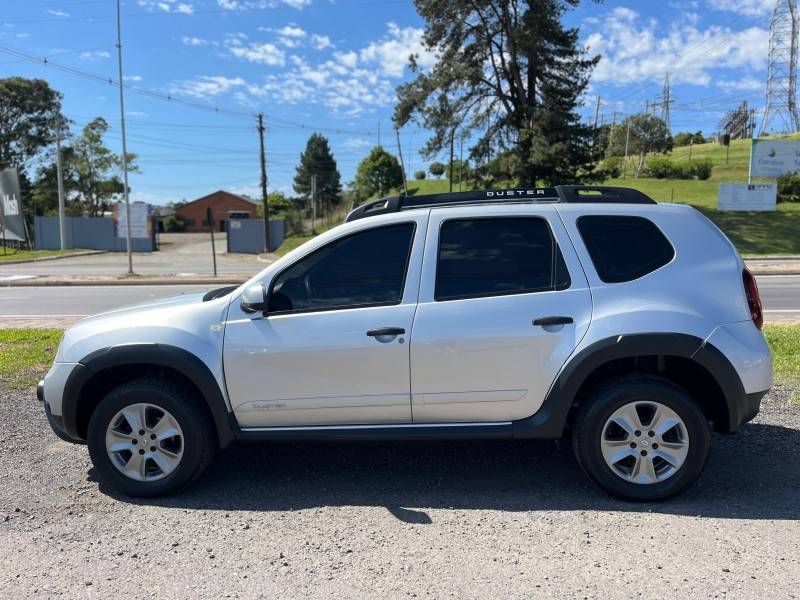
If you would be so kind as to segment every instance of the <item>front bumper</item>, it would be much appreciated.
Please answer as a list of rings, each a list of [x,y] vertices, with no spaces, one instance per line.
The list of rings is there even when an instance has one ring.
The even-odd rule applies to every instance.
[[[42,402],[47,419],[50,426],[54,433],[62,440],[72,443],[81,444],[86,442],[82,440],[71,437],[65,430],[63,417],[60,415],[54,415],[51,410],[45,396],[45,383],[42,379],[37,386],[37,399]]]

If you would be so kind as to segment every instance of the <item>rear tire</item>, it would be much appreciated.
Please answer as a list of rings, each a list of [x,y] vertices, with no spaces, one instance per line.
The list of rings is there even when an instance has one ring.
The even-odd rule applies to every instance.
[[[88,426],[87,443],[92,462],[102,478],[118,491],[130,496],[157,496],[175,492],[190,484],[202,474],[216,451],[216,438],[211,421],[204,407],[190,390],[162,379],[154,378],[133,381],[116,388],[103,398],[92,415]]]
[[[579,463],[590,479],[607,492],[621,499],[637,501],[655,501],[667,499],[684,491],[698,479],[708,458],[711,438],[711,430],[708,421],[700,408],[683,389],[663,378],[645,375],[629,375],[603,384],[596,388],[582,404],[576,416],[573,437],[574,451]]]

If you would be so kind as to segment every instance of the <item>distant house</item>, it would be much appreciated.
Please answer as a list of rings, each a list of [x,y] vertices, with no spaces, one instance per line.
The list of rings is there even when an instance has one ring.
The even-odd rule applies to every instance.
[[[208,231],[207,214],[207,208],[211,208],[216,231],[223,232],[227,230],[228,222],[231,218],[238,219],[257,218],[257,203],[243,196],[221,190],[197,199],[177,208],[175,214],[185,222],[185,232],[201,232]]]

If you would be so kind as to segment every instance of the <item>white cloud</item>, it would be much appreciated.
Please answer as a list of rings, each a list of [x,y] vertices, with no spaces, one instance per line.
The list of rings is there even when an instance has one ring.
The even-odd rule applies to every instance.
[[[356,151],[365,149],[372,146],[373,142],[367,139],[363,138],[351,138],[353,137],[347,139],[342,143],[342,147],[347,150]]]
[[[192,36],[184,36],[180,39],[184,45],[193,46],[206,46],[210,43],[206,40],[198,37]]]
[[[107,51],[84,51],[79,54],[79,58],[86,60],[93,61],[102,60],[110,58],[110,53]]]
[[[279,35],[283,37],[300,38],[305,38],[308,33],[301,28],[294,25],[287,25],[281,29],[276,31]]]
[[[129,76],[124,76],[123,79],[125,81],[137,82],[142,81],[143,77],[139,75],[127,75]]]
[[[240,37],[229,37],[226,41],[226,46],[229,52],[234,56],[252,62],[264,64],[272,66],[283,66],[285,63],[285,52],[272,43],[246,43],[242,42]]]
[[[194,12],[194,5],[189,2],[179,2],[179,0],[138,0],[138,5],[149,11],[159,11],[167,13],[176,13],[188,15],[192,15]]]
[[[337,61],[346,67],[351,69],[356,67],[358,63],[358,54],[353,51],[348,52],[338,52],[334,54]]]
[[[334,47],[329,37],[324,35],[320,35],[314,34],[311,39],[312,44],[316,50],[322,50]]]
[[[223,76],[200,76],[190,80],[178,81],[167,87],[170,93],[198,98],[214,97],[232,90],[246,86],[245,80],[239,77],[231,78]]]
[[[728,11],[748,16],[757,16],[771,14],[775,6],[775,0],[709,0],[709,4],[713,9],[723,11]]]
[[[24,32],[16,34],[16,37],[20,39],[26,39],[31,37],[31,34],[26,32]]]
[[[70,14],[62,10],[58,10],[48,9],[47,12],[52,15],[54,16],[63,17],[68,17],[71,15]]]
[[[415,55],[419,64],[424,67],[432,66],[436,60],[434,54],[426,49],[423,44],[423,29],[411,27],[401,28],[396,23],[388,23],[388,33],[384,38],[362,49],[359,55],[362,62],[376,64],[381,70],[384,75],[392,77],[401,77],[409,61],[410,56]]]
[[[717,26],[701,29],[691,19],[675,22],[667,29],[653,19],[644,20],[635,11],[619,7],[609,12],[603,20],[585,40],[590,52],[603,56],[592,76],[593,83],[627,84],[662,78],[669,71],[673,83],[685,83],[703,86],[710,86],[718,69],[736,69],[736,76],[743,76],[749,71],[764,69],[767,59],[769,34],[767,30],[752,26],[741,31],[733,31],[728,28]]]
[[[747,76],[739,79],[727,80],[725,79],[716,81],[716,85],[725,92],[736,91],[762,91],[765,87],[765,82],[763,78],[759,79],[751,76]]]
[[[241,11],[275,8],[281,6],[286,6],[300,10],[311,4],[311,0],[217,0],[218,6],[224,10]]]

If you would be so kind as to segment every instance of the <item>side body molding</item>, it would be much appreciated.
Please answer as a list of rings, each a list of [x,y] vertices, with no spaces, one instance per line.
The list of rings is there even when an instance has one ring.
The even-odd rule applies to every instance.
[[[734,368],[719,350],[696,336],[674,333],[645,333],[610,337],[595,342],[573,356],[562,369],[552,386],[540,410],[530,417],[513,422],[513,437],[518,438],[560,438],[565,430],[568,414],[582,385],[597,368],[613,360],[645,356],[674,356],[690,359],[702,366],[711,374],[722,391],[727,405],[728,423],[721,423],[722,430],[735,431],[741,423],[740,409],[745,403],[745,391],[740,379]]]
[[[77,423],[78,407],[82,393],[94,375],[109,368],[134,365],[152,365],[172,369],[187,377],[199,390],[212,416],[221,448],[227,447],[234,439],[234,430],[236,426],[232,416],[228,411],[224,397],[218,383],[205,363],[198,357],[184,349],[170,345],[151,343],[142,343],[103,348],[95,351],[83,358],[67,380],[62,401],[64,423],[64,427],[68,435],[74,438],[79,438]]]

